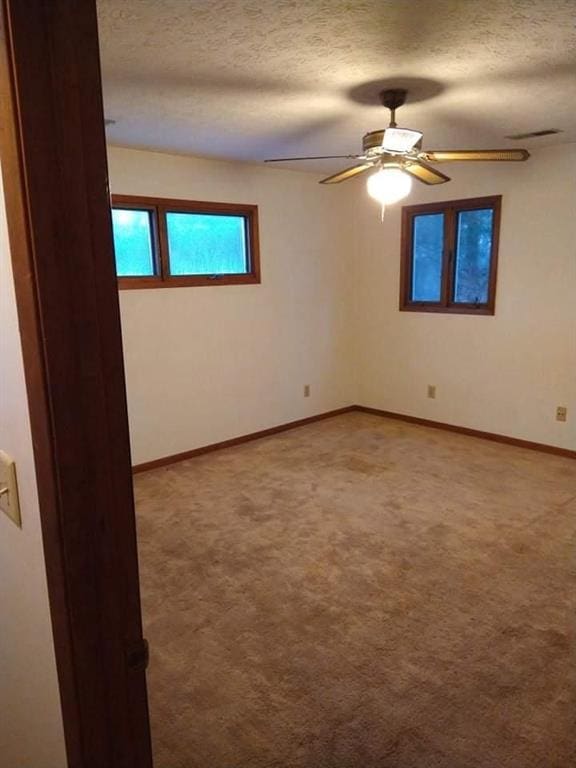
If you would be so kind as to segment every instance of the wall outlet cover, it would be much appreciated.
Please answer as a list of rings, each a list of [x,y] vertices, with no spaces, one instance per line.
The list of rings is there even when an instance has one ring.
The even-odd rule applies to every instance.
[[[14,460],[6,453],[0,450],[0,508],[18,527],[22,526],[16,475],[16,468]]]
[[[562,422],[566,422],[567,420],[567,408],[562,406],[558,406],[556,410],[556,420]]]

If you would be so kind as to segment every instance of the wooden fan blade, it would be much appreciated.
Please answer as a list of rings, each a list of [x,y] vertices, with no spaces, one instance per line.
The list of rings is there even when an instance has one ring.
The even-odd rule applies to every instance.
[[[422,161],[418,161],[410,162],[403,164],[402,170],[411,175],[420,181],[428,185],[433,185],[445,183],[451,180],[449,177]]]
[[[373,168],[373,163],[364,163],[346,169],[326,178],[321,180],[320,183],[327,184],[339,183]]]
[[[498,149],[496,150],[434,150],[422,152],[420,156],[425,160],[432,163],[459,161],[523,161],[529,159],[530,153],[525,149]]]
[[[266,159],[264,161],[265,163],[278,162],[295,161],[310,160],[333,159],[354,159],[359,157],[358,155],[348,154],[349,155],[329,156],[321,156],[299,157],[280,158]]]

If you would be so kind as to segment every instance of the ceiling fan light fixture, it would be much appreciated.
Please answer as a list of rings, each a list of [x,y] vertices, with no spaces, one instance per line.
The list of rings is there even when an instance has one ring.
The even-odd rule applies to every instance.
[[[396,110],[406,102],[407,92],[403,87],[383,90],[380,95],[383,106],[390,110],[390,122],[388,128],[370,131],[362,137],[362,154],[342,155],[338,157],[356,159],[356,164],[320,180],[320,184],[334,184],[342,182],[374,169],[375,173],[368,178],[367,185],[368,194],[381,204],[383,213],[386,205],[399,201],[410,193],[413,179],[428,186],[442,184],[450,181],[450,177],[433,167],[435,163],[480,161],[503,162],[515,162],[527,160],[531,154],[526,149],[422,150],[422,132],[396,126]],[[335,159],[336,156],[280,158],[264,162],[277,162],[291,160]],[[551,131],[539,131],[535,135],[543,135]]]
[[[421,132],[409,129],[393,127],[385,128],[382,144],[382,148],[387,151],[394,152],[407,152],[413,149],[422,138],[423,134]]]
[[[388,205],[399,201],[407,196],[410,192],[412,188],[412,180],[410,176],[397,167],[383,167],[367,178],[367,188],[368,194],[382,205]]]

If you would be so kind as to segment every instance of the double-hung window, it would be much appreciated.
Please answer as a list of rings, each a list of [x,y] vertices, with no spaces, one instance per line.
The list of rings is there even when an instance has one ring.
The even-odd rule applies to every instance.
[[[256,283],[260,282],[258,235],[258,211],[255,205],[203,202],[114,195],[112,199],[112,218],[116,267],[120,288],[145,288]]]
[[[479,314],[494,314],[501,196],[494,196],[403,207],[402,211],[401,268],[400,310],[412,311]]]

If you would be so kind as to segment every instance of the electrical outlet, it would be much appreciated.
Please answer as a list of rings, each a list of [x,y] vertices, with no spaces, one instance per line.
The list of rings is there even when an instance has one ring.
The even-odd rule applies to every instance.
[[[431,399],[435,399],[436,397],[436,385],[428,385],[427,390],[427,397]]]
[[[310,386],[311,385],[307,384],[305,385],[304,386],[304,397],[306,398],[310,397]]]
[[[562,406],[558,406],[556,410],[556,420],[560,422],[566,422],[567,420],[567,408]]]

